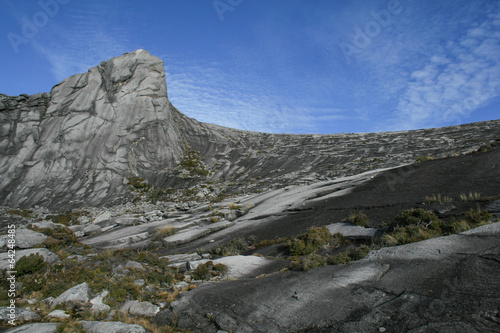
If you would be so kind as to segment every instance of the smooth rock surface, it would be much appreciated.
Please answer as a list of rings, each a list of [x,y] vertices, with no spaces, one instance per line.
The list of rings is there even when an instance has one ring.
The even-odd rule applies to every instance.
[[[366,228],[359,226],[353,225],[349,223],[335,223],[326,226],[330,233],[333,234],[338,233],[342,234],[345,238],[362,239],[367,239],[375,237],[376,233],[377,233],[378,229],[374,228]]]
[[[134,324],[127,324],[120,322],[110,322],[88,321],[81,321],[82,324],[87,333],[146,333],[146,330],[142,327],[138,325]]]
[[[46,316],[48,316],[54,318],[63,319],[72,317],[63,310],[55,310],[51,312]]]
[[[8,329],[3,332],[8,333],[57,333],[57,328],[59,324],[55,323],[36,323],[34,324],[28,324],[24,325],[14,328]]]
[[[160,310],[161,309],[157,306],[149,302],[139,302],[132,304],[128,310],[129,315],[137,316],[152,317],[157,314]]]

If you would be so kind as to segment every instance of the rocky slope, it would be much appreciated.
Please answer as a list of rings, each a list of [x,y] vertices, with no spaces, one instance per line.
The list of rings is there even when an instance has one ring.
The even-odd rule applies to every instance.
[[[50,93],[12,97],[0,94],[0,205],[27,207],[40,205],[55,209],[64,209],[86,205],[94,206],[111,205],[130,200],[128,178],[135,176],[161,187],[185,187],[201,181],[217,181],[226,189],[235,191],[260,190],[307,181],[323,180],[354,174],[373,169],[413,162],[418,157],[428,155],[439,157],[462,154],[498,139],[500,120],[439,129],[369,134],[306,135],[283,135],[246,132],[198,122],[183,115],[171,105],[168,99],[163,62],[142,49],[109,60],[83,74],[74,75],[54,87]],[[183,170],[189,163],[196,165],[195,172]]]

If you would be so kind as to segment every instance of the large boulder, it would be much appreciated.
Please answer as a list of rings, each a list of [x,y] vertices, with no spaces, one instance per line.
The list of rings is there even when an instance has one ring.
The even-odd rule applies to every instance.
[[[18,248],[25,249],[32,248],[42,243],[47,239],[47,235],[25,228],[18,228],[16,231],[16,245]]]

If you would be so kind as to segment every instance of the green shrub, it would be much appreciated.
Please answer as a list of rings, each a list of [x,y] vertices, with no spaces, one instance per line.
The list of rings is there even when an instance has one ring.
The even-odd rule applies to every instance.
[[[414,225],[422,225],[429,226],[433,223],[435,223],[439,220],[435,213],[431,211],[425,210],[421,208],[413,209],[407,210],[398,215],[395,219],[395,223],[399,226]]]
[[[248,242],[241,238],[236,238],[238,239],[234,239],[230,242],[221,246],[218,246],[212,251],[211,252],[216,255],[225,256],[237,255],[241,254],[241,252],[247,249],[249,245]]]
[[[360,212],[352,212],[345,221],[354,225],[363,226],[361,227],[366,227],[368,226],[367,224],[369,220],[368,216]]]
[[[207,280],[211,278],[211,277],[220,276],[227,270],[227,266],[224,265],[220,263],[216,264],[213,263],[213,261],[208,261],[207,263],[201,264],[193,271],[191,275],[194,279],[199,280]]]
[[[390,233],[382,235],[382,243],[387,246],[392,246],[399,245],[416,242],[427,239],[443,235],[441,229],[431,229],[424,226],[412,225],[408,225],[404,226],[398,226]]]
[[[466,221],[475,226],[478,225],[488,222],[492,217],[492,215],[488,213],[490,212],[484,211],[479,210],[481,209],[475,210],[471,208],[470,210],[464,213],[465,219]]]
[[[47,216],[47,219],[51,220],[55,223],[59,223],[65,225],[65,226],[69,226],[77,223],[78,219],[83,216],[87,216],[91,215],[88,212],[84,211],[74,212],[70,211],[66,211],[66,212],[56,215],[51,215]]]
[[[311,228],[304,234],[296,238],[287,241],[287,245],[289,249],[290,254],[294,256],[307,255],[312,253],[321,248],[328,243],[334,239],[332,235],[324,225],[323,227]]]
[[[325,257],[315,254],[310,254],[303,258],[298,262],[296,262],[292,265],[292,269],[295,270],[300,270],[305,271],[318,267],[323,266],[327,264],[327,260]]]
[[[6,211],[6,214],[13,215],[17,215],[26,218],[31,218],[32,216],[33,211],[24,209],[23,210],[15,209],[11,209]]]
[[[37,229],[37,231],[41,232],[48,236],[46,240],[41,244],[45,247],[54,252],[57,252],[65,247],[78,245],[82,245],[77,238],[73,231],[66,227],[62,227],[58,226],[53,229],[47,228]]]
[[[16,262],[15,266],[15,270],[19,276],[27,274],[31,274],[39,271],[46,267],[45,261],[43,256],[39,254],[31,254],[28,256],[23,256]]]

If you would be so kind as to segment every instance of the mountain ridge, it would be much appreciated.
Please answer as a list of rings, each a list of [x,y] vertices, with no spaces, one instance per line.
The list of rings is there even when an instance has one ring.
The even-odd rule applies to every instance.
[[[55,86],[50,93],[12,97],[0,95],[0,172],[3,176],[0,182],[0,205],[27,207],[42,205],[53,209],[74,208],[86,205],[108,206],[131,200],[129,181],[130,177],[138,177],[158,187],[188,187],[198,183],[217,182],[228,191],[237,191],[229,185],[244,191],[260,190],[309,181],[321,180],[354,174],[377,168],[391,167],[412,162],[419,157],[429,155],[436,158],[468,153],[499,138],[500,120],[489,121],[442,128],[392,132],[337,134],[273,134],[238,130],[211,124],[201,123],[184,115],[172,105],[168,99],[163,61],[142,49],[103,62],[85,73],[73,75]],[[197,152],[202,173],[188,176],[182,168],[182,162],[191,151]]]

